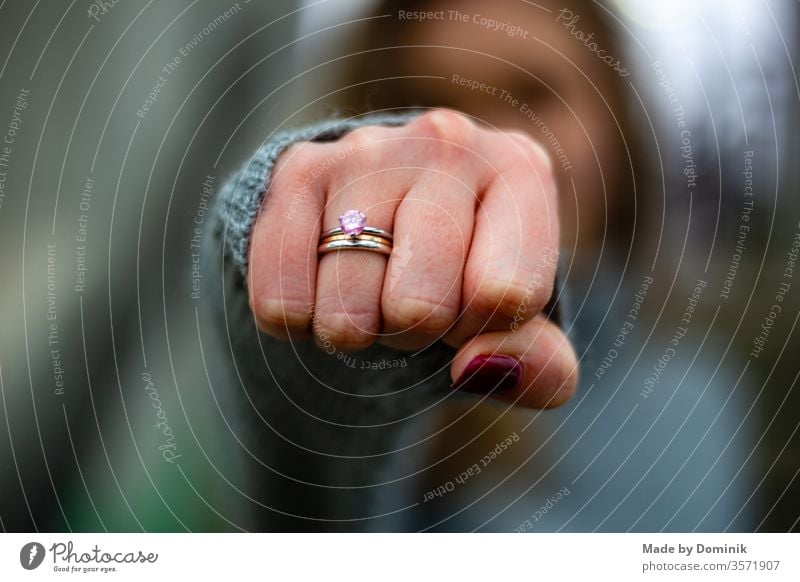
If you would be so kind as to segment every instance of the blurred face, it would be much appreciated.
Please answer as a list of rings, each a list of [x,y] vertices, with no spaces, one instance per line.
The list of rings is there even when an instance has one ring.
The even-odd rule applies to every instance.
[[[438,11],[438,20],[398,24],[409,28],[409,44],[436,47],[404,51],[405,69],[420,75],[435,75],[446,79],[423,83],[426,103],[442,104],[463,111],[499,128],[524,131],[547,147],[552,155],[561,193],[562,242],[567,245],[589,244],[602,235],[606,216],[613,212],[614,198],[619,198],[619,164],[628,161],[614,116],[619,114],[616,83],[625,82],[625,63],[610,44],[597,37],[602,30],[587,7],[563,9],[564,4],[538,3],[541,7],[518,1],[485,2],[469,0],[453,4],[439,3],[426,6],[426,10]]]

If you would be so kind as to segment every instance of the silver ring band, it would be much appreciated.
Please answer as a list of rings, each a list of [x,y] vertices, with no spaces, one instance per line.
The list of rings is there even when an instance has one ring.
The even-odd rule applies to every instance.
[[[390,241],[394,240],[392,234],[385,230],[367,226],[363,228],[362,233],[368,235],[379,236]],[[326,231],[321,234],[320,238],[323,239],[333,236],[342,234],[346,234],[340,226]]]

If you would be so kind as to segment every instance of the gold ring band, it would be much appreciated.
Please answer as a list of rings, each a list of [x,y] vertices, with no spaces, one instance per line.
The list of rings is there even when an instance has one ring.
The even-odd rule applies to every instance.
[[[365,234],[361,234],[354,237],[346,234],[341,234],[339,235],[334,235],[323,238],[320,242],[320,244],[342,240],[364,240],[386,245],[392,246],[392,241],[384,237]]]
[[[392,248],[389,244],[368,240],[364,240],[359,237],[355,238],[347,236],[346,239],[320,243],[317,251],[321,254],[342,250],[366,250],[386,255],[391,254]]]

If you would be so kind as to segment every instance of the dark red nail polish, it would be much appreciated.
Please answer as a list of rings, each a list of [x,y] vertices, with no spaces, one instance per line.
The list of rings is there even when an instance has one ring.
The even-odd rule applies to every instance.
[[[491,355],[481,354],[471,360],[453,386],[454,389],[477,393],[496,393],[516,388],[522,376],[522,366],[519,360],[513,357],[505,355]]]

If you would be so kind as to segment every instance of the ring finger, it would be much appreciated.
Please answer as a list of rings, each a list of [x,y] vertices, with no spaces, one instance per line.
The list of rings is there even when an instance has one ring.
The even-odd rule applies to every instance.
[[[327,253],[320,257],[317,275],[316,302],[312,320],[312,328],[318,343],[329,342],[339,351],[353,351],[365,348],[375,340],[381,328],[381,315],[380,300],[387,259],[380,253],[360,250],[340,250]],[[358,151],[352,155],[364,158],[365,164],[347,163],[348,168],[382,168],[381,170],[343,176],[331,183],[323,218],[322,232],[339,226],[339,216],[350,210],[357,210],[365,214],[367,226],[392,232],[395,210],[406,189],[402,176],[405,172],[375,163],[374,153],[388,149],[379,145],[386,138],[391,129],[370,127],[356,130],[341,140],[345,151]]]

